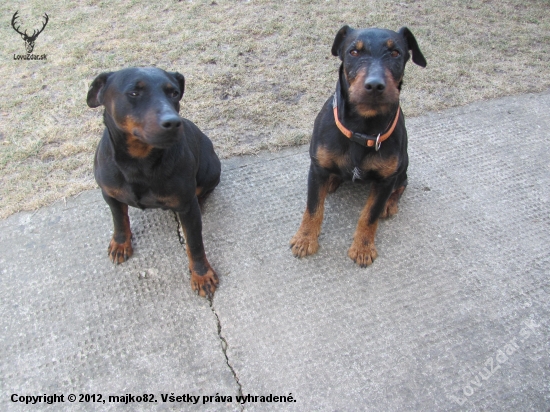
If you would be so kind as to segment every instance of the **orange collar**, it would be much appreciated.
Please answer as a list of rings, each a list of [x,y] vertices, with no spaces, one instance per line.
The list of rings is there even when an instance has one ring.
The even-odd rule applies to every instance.
[[[395,117],[391,125],[387,131],[383,134],[379,134],[376,136],[373,135],[371,136],[359,133],[353,132],[346,128],[339,120],[338,113],[337,94],[335,93],[333,100],[333,109],[334,117],[336,124],[338,128],[346,137],[355,142],[365,146],[372,147],[374,146],[376,151],[378,151],[382,142],[386,140],[393,132],[397,124],[401,111],[399,105]]]

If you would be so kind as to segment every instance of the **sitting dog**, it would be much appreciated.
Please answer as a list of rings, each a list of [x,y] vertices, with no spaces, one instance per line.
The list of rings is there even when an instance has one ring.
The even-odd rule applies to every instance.
[[[140,208],[158,208],[174,210],[180,218],[186,240],[192,288],[202,296],[212,296],[218,284],[218,276],[207,261],[203,245],[201,214],[199,202],[219,184],[221,165],[210,140],[190,121],[179,116],[180,102],[184,92],[185,81],[184,76],[177,72],[169,73],[157,68],[128,68],[116,72],[102,73],[93,81],[87,96],[87,105],[93,108],[103,105],[105,129],[95,154],[94,169],[95,178],[112,213],[114,225],[114,233],[108,248],[108,254],[113,263],[122,263],[132,256],[131,230],[128,214],[128,205]]]
[[[423,68],[427,63],[411,31],[404,26],[397,32],[380,29],[366,29],[356,30],[344,25],[337,34],[332,47],[332,54],[342,60],[335,94],[329,98],[316,118],[310,148],[311,161],[308,178],[307,206],[300,227],[290,243],[293,254],[298,258],[317,253],[326,195],[335,191],[343,180],[348,180],[371,183],[370,192],[365,206],[361,213],[352,244],[347,255],[362,268],[369,265],[378,257],[374,241],[379,217],[385,218],[396,214],[398,210],[397,204],[407,185],[408,156],[407,151],[407,135],[403,113],[400,108],[399,101],[405,66],[412,51],[412,61]]]

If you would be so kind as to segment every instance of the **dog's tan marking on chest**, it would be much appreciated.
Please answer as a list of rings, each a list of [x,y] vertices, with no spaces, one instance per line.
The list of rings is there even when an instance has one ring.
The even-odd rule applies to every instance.
[[[332,168],[336,166],[342,169],[346,167],[348,160],[347,156],[345,155],[334,153],[322,146],[320,146],[317,150],[315,157],[319,165],[324,168],[328,169]]]
[[[157,201],[163,205],[164,206],[170,209],[176,209],[179,207],[180,203],[180,199],[176,196],[168,196],[160,197],[161,196],[157,197]]]
[[[386,178],[392,175],[397,171],[399,164],[399,160],[397,156],[393,156],[388,158],[384,158],[377,156],[369,156],[362,161],[361,168],[364,171],[373,171],[379,174],[381,177]]]
[[[143,142],[131,134],[127,134],[126,137],[127,148],[128,152],[132,157],[137,158],[143,158],[147,157],[153,148],[154,147]]]

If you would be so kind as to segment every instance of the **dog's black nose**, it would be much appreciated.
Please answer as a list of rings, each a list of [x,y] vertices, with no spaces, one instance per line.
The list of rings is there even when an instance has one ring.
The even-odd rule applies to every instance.
[[[182,123],[181,118],[178,116],[172,115],[169,115],[165,116],[160,119],[160,123],[161,127],[167,131],[174,130],[180,127]]]
[[[376,94],[377,93],[381,93],[385,90],[386,86],[386,84],[383,78],[376,77],[374,78],[368,78],[365,83],[365,88],[368,93]]]

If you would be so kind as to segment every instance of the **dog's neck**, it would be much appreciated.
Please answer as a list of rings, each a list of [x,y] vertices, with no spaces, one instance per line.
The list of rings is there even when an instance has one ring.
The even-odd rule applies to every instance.
[[[339,75],[339,80],[337,84],[338,111],[340,120],[346,127],[355,132],[371,135],[377,135],[384,132],[395,117],[399,106],[399,102],[387,113],[369,117],[365,117],[356,112],[349,100],[349,85],[343,73],[343,66],[340,66]]]
[[[125,133],[117,127],[116,123],[111,114],[106,110],[104,110],[103,115],[104,124],[108,131],[110,140],[115,147],[117,148],[121,147],[125,145]]]

